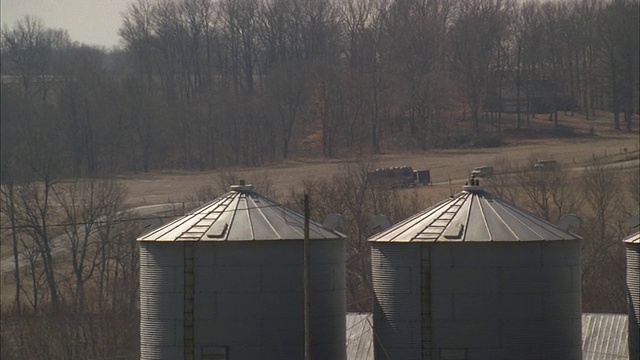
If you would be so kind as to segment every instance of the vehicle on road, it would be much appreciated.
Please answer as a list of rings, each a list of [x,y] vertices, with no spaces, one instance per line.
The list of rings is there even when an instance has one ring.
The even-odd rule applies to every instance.
[[[420,185],[427,185],[431,182],[430,177],[430,170],[415,170],[411,167],[407,166],[398,166],[396,167],[380,168],[370,171],[368,174],[369,179],[376,182],[385,184],[392,188],[405,187],[412,187]]]
[[[556,160],[548,159],[546,160],[539,160],[533,165],[533,169],[536,170],[540,170],[551,171],[555,170],[559,168],[559,164]]]
[[[471,175],[476,178],[478,177],[482,178],[489,177],[493,175],[494,170],[493,166],[490,166],[486,165],[484,166],[476,167],[471,171]]]

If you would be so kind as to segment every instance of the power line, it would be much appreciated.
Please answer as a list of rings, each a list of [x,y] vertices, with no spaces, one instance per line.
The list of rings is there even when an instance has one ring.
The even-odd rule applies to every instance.
[[[60,227],[83,225],[101,225],[114,224],[144,220],[148,220],[152,217],[141,217],[137,218],[130,218],[114,220],[99,221],[89,222],[73,222],[65,223],[47,224],[46,227]],[[34,225],[17,225],[13,227],[9,226],[0,226],[0,230],[11,230],[12,228],[19,229],[25,229],[42,228],[46,226],[38,224],[37,225],[33,224]],[[154,216],[151,218],[159,218],[163,219],[168,218],[173,218],[180,215],[175,215],[171,216]]]
[[[185,214],[167,215],[162,216],[158,215],[152,215],[145,217],[122,218],[115,220],[108,220],[88,222],[67,222],[52,224],[47,224],[46,227],[60,227],[86,225],[105,225],[139,221],[157,218],[164,219],[172,219],[177,217],[202,214],[202,211],[196,212],[194,210]],[[21,224],[13,227],[9,226],[0,226],[0,230],[23,229],[43,228],[45,226],[38,224],[33,224],[27,225]],[[284,205],[275,203],[270,205],[246,207],[239,210],[246,210],[261,209],[277,207],[284,207]],[[221,211],[217,211],[213,210],[208,212],[209,213],[215,212],[220,214],[239,211],[235,208],[233,209],[228,209]]]

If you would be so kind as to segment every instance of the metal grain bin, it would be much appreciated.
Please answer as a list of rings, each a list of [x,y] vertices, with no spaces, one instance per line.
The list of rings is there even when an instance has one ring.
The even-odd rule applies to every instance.
[[[581,359],[581,302],[580,239],[544,220],[492,195],[479,186],[465,186],[462,192],[371,237],[374,302],[375,359],[562,359]]]
[[[622,240],[626,243],[626,263],[627,265],[626,280],[628,296],[629,328],[628,326],[629,336],[629,359],[640,359],[640,231]]]
[[[304,358],[303,216],[254,192],[250,186],[233,186],[232,191],[181,218],[139,238],[140,249],[141,358],[146,359],[299,359]],[[342,235],[311,222],[310,226],[311,322],[311,353],[314,359],[345,359],[345,315],[345,243]]]

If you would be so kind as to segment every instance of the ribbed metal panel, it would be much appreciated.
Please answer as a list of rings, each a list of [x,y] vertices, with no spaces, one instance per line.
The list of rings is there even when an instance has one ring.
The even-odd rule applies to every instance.
[[[372,243],[372,264],[374,296],[374,351],[376,359],[416,359],[421,358],[422,350],[421,288],[420,249],[418,244],[404,244]]]
[[[348,313],[346,317],[346,331],[347,343],[346,347],[347,355],[347,360],[373,360],[373,336],[372,325],[373,321],[371,313]]]
[[[581,359],[581,274],[579,237],[488,193],[481,186],[465,186],[462,192],[371,237],[373,282],[375,295],[374,312],[374,328],[384,344],[390,342],[401,355],[390,358],[415,359],[467,358],[475,359]],[[383,347],[375,345],[376,359],[384,359]],[[415,329],[413,319],[420,319],[423,323]],[[416,339],[423,343],[421,348],[414,343]],[[413,289],[416,285],[422,287],[422,291]]]
[[[202,347],[227,347],[235,359],[298,359],[304,357],[303,287],[302,241],[273,241],[269,242],[209,242],[195,243],[195,286],[196,295],[194,302],[196,355]],[[341,239],[311,241],[311,350],[313,359],[346,359],[345,343],[346,290],[345,281],[345,244]]]
[[[640,242],[628,242],[626,252],[627,272],[626,280],[628,292],[629,316],[629,359],[640,359]]]
[[[225,352],[234,359],[298,359],[304,357],[303,266],[303,216],[252,191],[252,186],[232,186],[232,191],[177,220],[140,237],[141,289],[141,358],[165,359],[200,358],[206,351]],[[311,354],[314,359],[345,359],[346,265],[344,236],[311,221],[309,230],[311,259]]]
[[[141,318],[140,322],[141,332],[141,359],[175,359],[184,357],[183,290],[183,243],[166,244],[158,243],[140,243],[140,300]]]
[[[246,191],[232,191],[208,203],[186,215],[151,232],[140,237],[137,241],[229,241],[299,240],[303,239],[304,216],[272,200],[266,198],[252,191]],[[330,239],[342,238],[341,234],[329,230],[311,220],[310,225],[310,238],[315,239],[332,238]]]
[[[625,360],[630,359],[628,351],[628,316],[625,314],[599,314],[589,313],[583,315],[582,319],[583,353],[583,360],[600,360],[604,359],[619,360]]]
[[[375,332],[374,345],[376,359],[442,359],[453,356],[465,356],[469,359],[581,359],[581,286],[580,243],[576,237],[559,241],[511,241],[475,242],[472,238],[473,233],[470,229],[464,242],[388,242],[372,241],[372,269],[375,298],[373,315]],[[496,224],[482,228],[491,232],[491,228],[502,225]],[[485,205],[477,205],[478,212]]]
[[[555,242],[424,244],[431,247],[433,261],[431,271],[433,359],[440,359],[440,354],[463,348],[469,359],[581,359],[581,325],[580,246],[578,241]]]
[[[368,241],[375,242],[508,242],[577,240],[577,236],[562,230],[553,224],[515,206],[485,191],[480,187],[467,187],[464,191],[413,216],[371,237]]]

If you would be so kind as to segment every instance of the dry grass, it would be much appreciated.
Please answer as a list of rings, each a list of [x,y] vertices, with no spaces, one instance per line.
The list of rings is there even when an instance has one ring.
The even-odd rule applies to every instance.
[[[581,167],[594,163],[594,158],[598,161],[615,162],[625,157],[623,148],[627,148],[627,157],[638,158],[639,134],[619,134],[590,137],[541,139],[513,141],[505,147],[486,149],[466,149],[438,150],[422,153],[383,154],[371,160],[374,167],[400,166],[404,165],[419,169],[430,169],[432,181],[437,184],[427,190],[450,194],[448,179],[457,180],[468,178],[469,170],[476,166],[494,164],[502,157],[507,157],[514,163],[524,163],[532,157],[552,158],[569,167]],[[184,201],[202,187],[214,185],[222,171],[210,171],[206,172],[172,172],[143,174],[123,177],[122,181],[129,190],[128,205],[132,206]],[[282,164],[258,168],[240,168],[229,170],[249,182],[268,177],[280,199],[293,189],[300,190],[303,182],[312,179],[327,178],[349,166],[356,166],[360,159],[324,160],[311,160],[300,159]],[[456,193],[460,186],[455,186]]]
[[[436,200],[450,193],[449,179],[460,181],[467,178],[471,169],[477,166],[494,164],[501,158],[506,157],[513,163],[525,163],[532,158],[551,158],[568,167],[584,167],[598,162],[610,163],[630,158],[637,159],[640,144],[638,114],[633,118],[633,132],[613,131],[612,114],[596,110],[587,120],[584,114],[559,114],[560,124],[573,130],[579,136],[564,138],[505,138],[506,146],[495,148],[469,148],[410,153],[388,153],[366,160],[375,167],[410,166],[416,169],[430,169],[432,181],[437,185],[428,188],[432,199]],[[185,201],[207,185],[219,189],[218,181],[222,171],[201,172],[172,172],[154,173],[126,176],[121,178],[129,190],[128,205],[133,206]],[[281,164],[256,168],[240,168],[223,170],[251,182],[264,183],[265,178],[272,186],[278,199],[283,200],[292,189],[300,190],[305,180],[328,178],[341,171],[347,166],[356,166],[363,159],[305,159],[299,158]],[[548,120],[549,116],[542,114],[531,120],[532,127],[539,131],[550,130],[554,124]],[[513,115],[505,116],[505,122],[514,122]],[[591,127],[596,136],[588,136]],[[454,185],[452,191],[457,192],[460,186]]]

